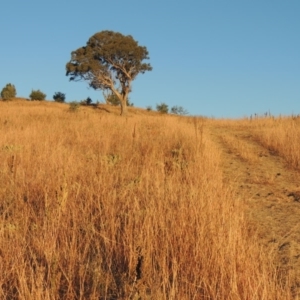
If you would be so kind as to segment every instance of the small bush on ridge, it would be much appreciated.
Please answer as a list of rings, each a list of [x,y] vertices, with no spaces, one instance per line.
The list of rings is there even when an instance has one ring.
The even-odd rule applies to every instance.
[[[66,98],[64,93],[58,92],[56,92],[53,96],[54,101],[62,103],[65,102],[65,98]]]
[[[9,83],[2,89],[1,94],[1,98],[4,100],[12,100],[10,99],[15,98],[16,94],[16,90],[15,86]]]
[[[80,101],[80,105],[91,105],[92,101],[93,100],[89,97],[88,97],[84,100]]]
[[[172,114],[181,115],[187,115],[189,114],[188,111],[181,106],[174,106],[171,108],[171,112]]]
[[[106,99],[107,104],[113,105],[114,106],[118,106],[120,105],[120,101],[118,97],[114,94],[111,94],[107,96]],[[130,99],[127,99],[127,106],[129,106],[133,107],[135,105],[128,100]]]
[[[160,103],[162,104],[157,104],[156,107],[157,111],[163,114],[167,114],[169,110],[168,105],[165,103]]]
[[[32,100],[36,100],[41,101],[45,100],[46,96],[46,94],[45,94],[39,90],[32,90],[31,95],[30,93],[29,98]]]

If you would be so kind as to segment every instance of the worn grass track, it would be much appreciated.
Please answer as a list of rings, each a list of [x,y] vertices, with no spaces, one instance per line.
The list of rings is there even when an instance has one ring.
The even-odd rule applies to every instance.
[[[260,241],[264,246],[266,250],[277,257],[276,262],[278,268],[282,274],[290,275],[291,287],[295,295],[299,293],[300,277],[300,176],[299,172],[290,166],[284,157],[277,155],[275,151],[271,150],[264,146],[258,138],[259,133],[255,131],[253,126],[244,126],[218,125],[214,124],[211,128],[211,135],[218,148],[222,150],[222,163],[224,182],[235,187],[236,195],[245,201],[248,207],[247,216],[250,221],[255,227],[259,233]]]

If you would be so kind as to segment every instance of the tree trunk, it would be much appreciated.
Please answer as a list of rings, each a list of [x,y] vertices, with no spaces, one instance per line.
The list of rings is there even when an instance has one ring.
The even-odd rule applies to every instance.
[[[121,93],[114,89],[112,89],[112,92],[116,95],[120,102],[121,110],[120,116],[125,116],[127,113],[127,101],[129,89],[128,88],[124,91],[123,89]]]
[[[121,107],[121,114],[119,115],[123,116],[126,116],[127,114],[127,99],[124,99],[120,101]]]

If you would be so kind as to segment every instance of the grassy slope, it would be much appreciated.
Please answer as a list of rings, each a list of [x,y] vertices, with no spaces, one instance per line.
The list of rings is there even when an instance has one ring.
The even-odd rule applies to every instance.
[[[267,257],[259,245],[251,226],[245,217],[245,207],[232,185],[224,183],[221,150],[210,136],[212,120],[163,116],[132,108],[127,118],[120,118],[116,109],[104,106],[100,109],[82,108],[76,113],[70,113],[66,104],[17,101],[13,102],[0,102],[0,181],[1,216],[0,221],[0,296],[4,299],[140,299],[231,299],[291,299],[290,288],[287,278],[278,273],[272,257]]]

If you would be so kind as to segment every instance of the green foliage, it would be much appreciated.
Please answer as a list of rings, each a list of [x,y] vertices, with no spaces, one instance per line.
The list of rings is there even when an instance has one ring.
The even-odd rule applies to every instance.
[[[189,114],[188,111],[181,106],[174,106],[171,108],[171,112],[172,114],[181,115],[187,115]]]
[[[10,99],[15,98],[16,94],[16,90],[15,86],[9,83],[2,89],[1,94],[1,98],[4,100],[12,100]]]
[[[86,106],[91,105],[92,101],[92,100],[89,96],[87,99],[80,101],[80,105],[88,105]]]
[[[152,111],[152,106],[147,106],[146,109],[148,111]]]
[[[79,110],[80,104],[79,102],[73,101],[74,102],[70,102],[69,105],[69,110],[72,112],[77,112]]]
[[[89,96],[86,100],[86,104],[89,105],[91,105],[92,101],[92,100]]]
[[[45,100],[46,96],[46,94],[45,94],[39,90],[32,90],[31,94],[29,96],[30,99],[33,100],[38,100],[40,101]]]
[[[157,111],[163,114],[167,114],[169,110],[168,105],[164,103],[160,103],[162,104],[157,104],[156,107]]]
[[[66,65],[66,75],[70,77],[70,80],[78,81],[81,80],[87,80],[90,86],[95,89],[108,90],[118,98],[121,102],[121,114],[126,112],[126,107],[128,103],[128,95],[131,91],[131,84],[138,74],[152,70],[151,64],[142,62],[149,58],[147,48],[139,45],[137,41],[135,41],[131,35],[125,36],[120,33],[111,31],[103,31],[97,33],[90,38],[85,46],[78,49],[71,53],[71,60]]]
[[[115,106],[116,106],[120,105],[120,101],[118,97],[114,94],[109,94],[111,95],[108,95],[106,100],[108,104]]]
[[[56,92],[53,96],[54,101],[63,103],[64,101],[65,103],[65,98],[66,98],[64,93],[58,92]]]
[[[115,106],[117,106],[121,104],[119,99],[115,94],[111,94],[107,96],[106,100],[108,104]],[[130,103],[129,99],[128,98],[126,102],[127,106],[133,106],[133,103]]]

